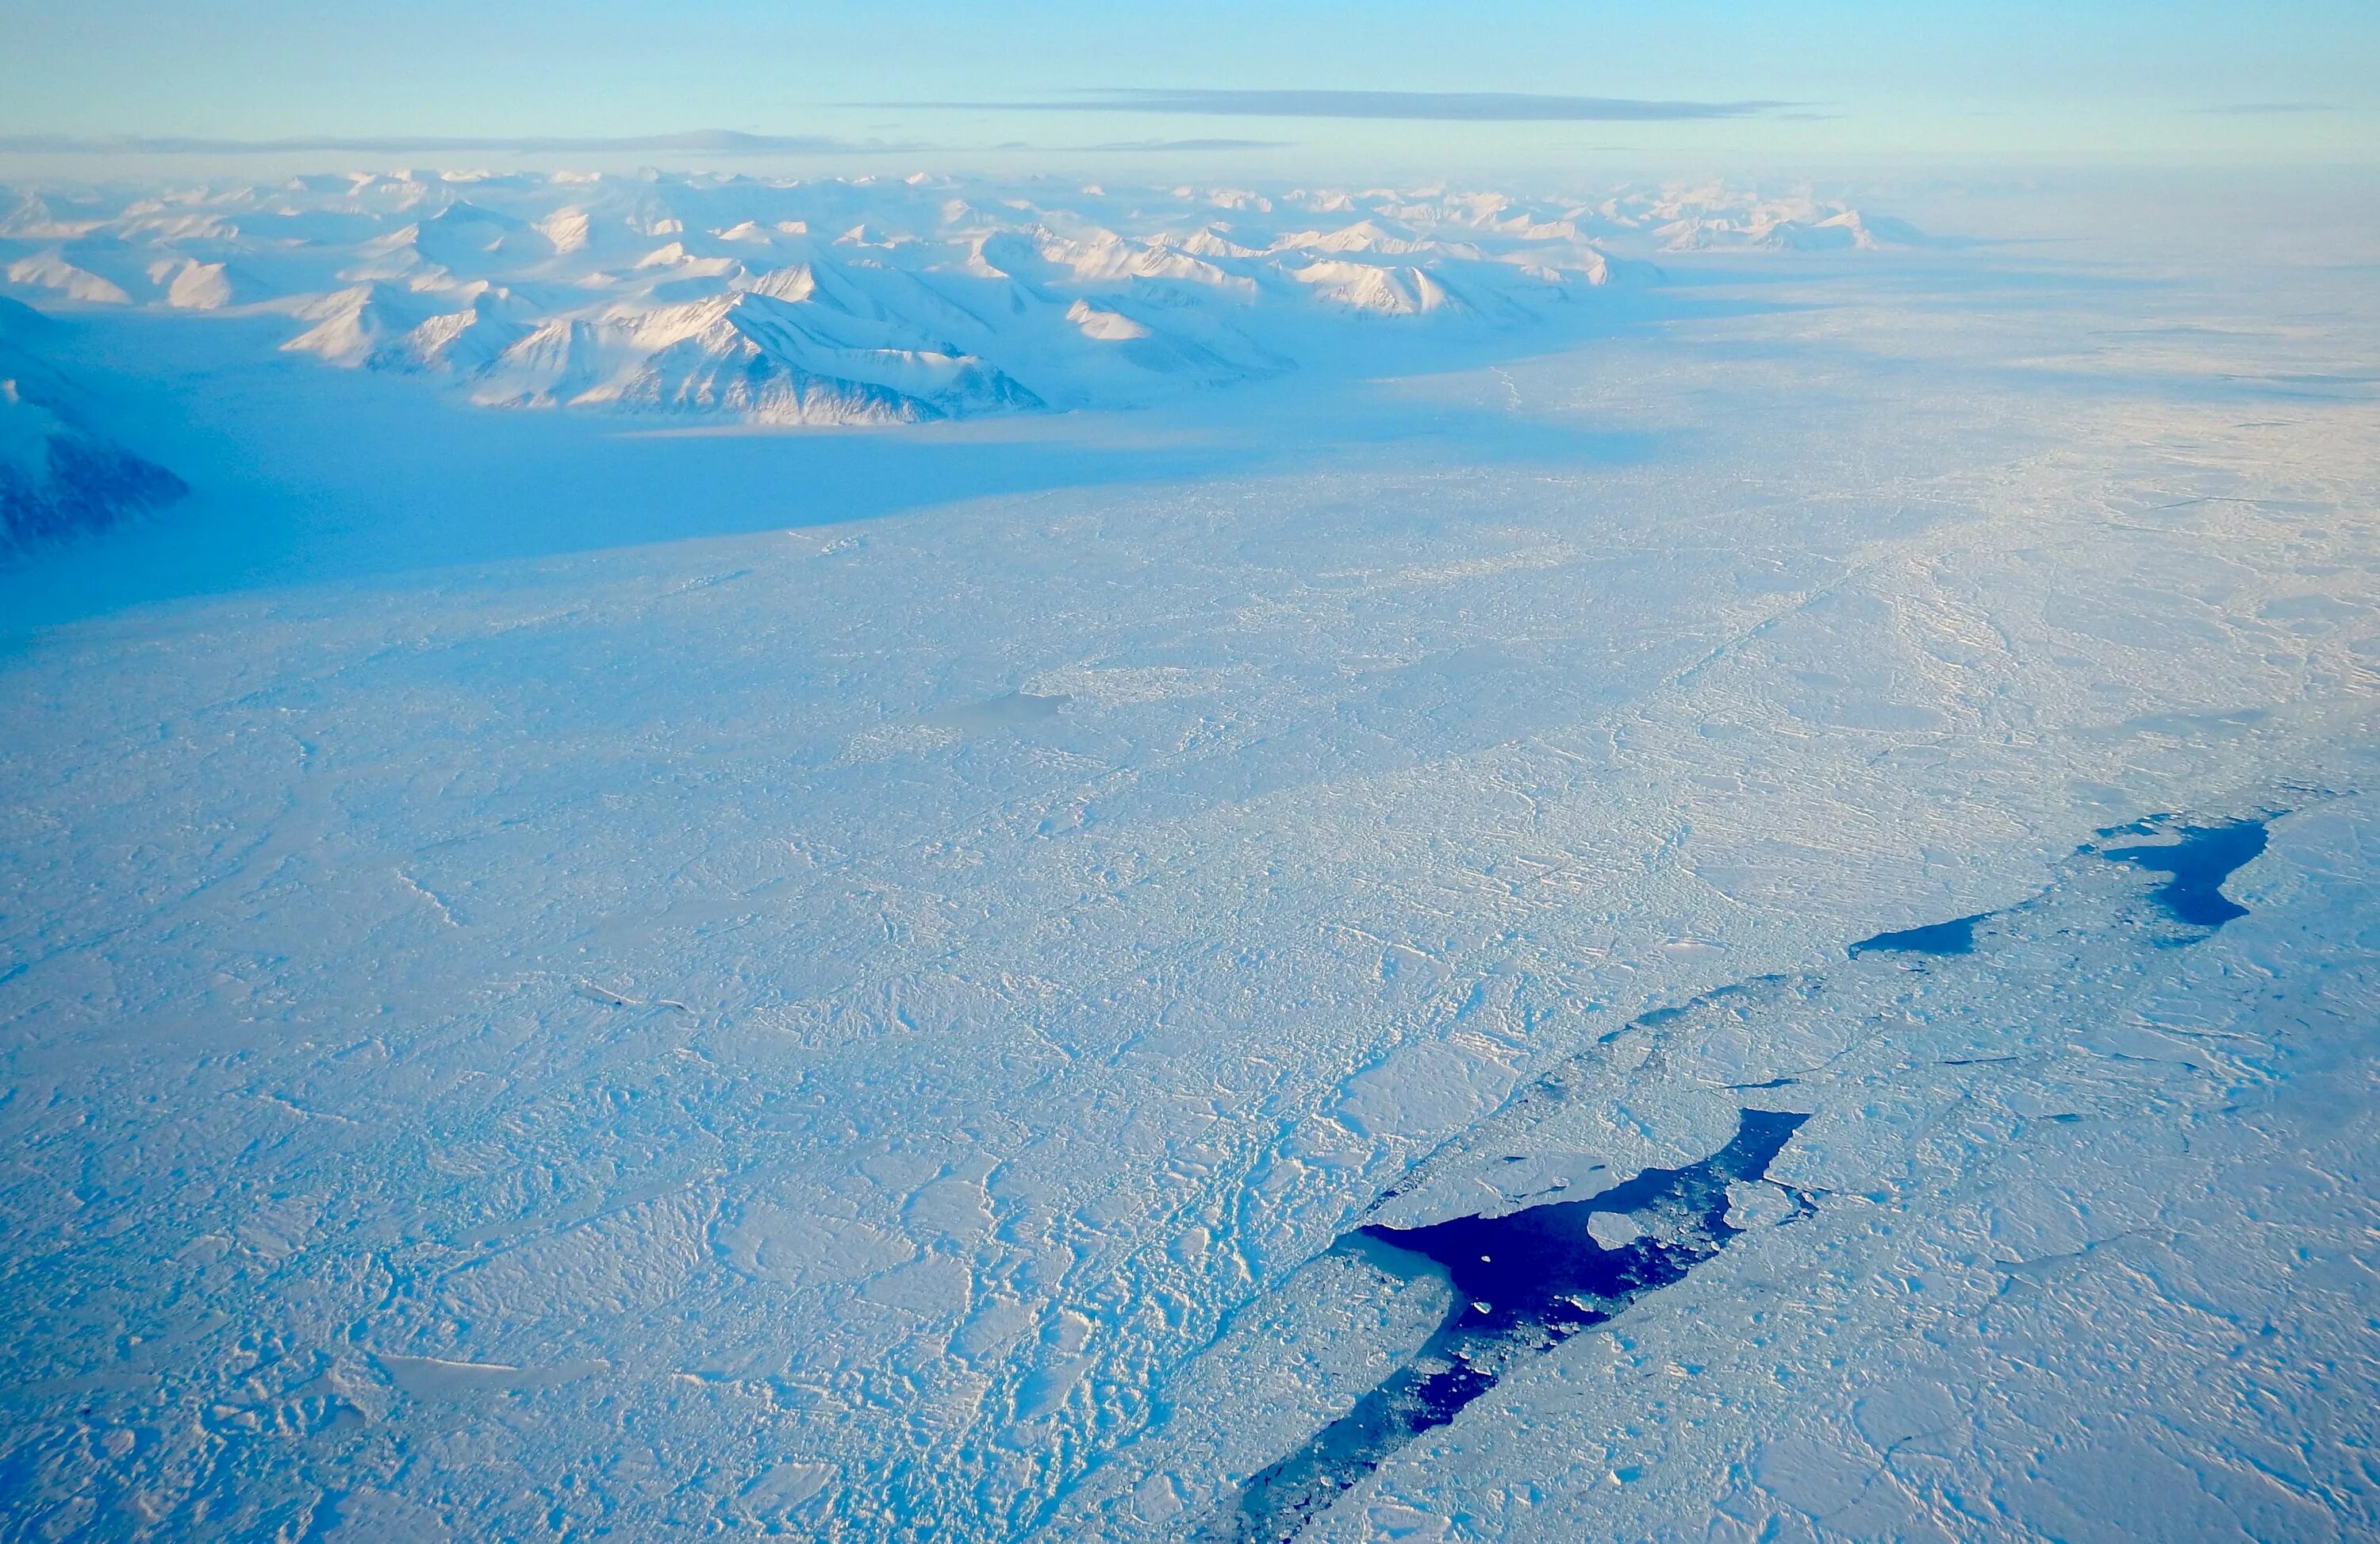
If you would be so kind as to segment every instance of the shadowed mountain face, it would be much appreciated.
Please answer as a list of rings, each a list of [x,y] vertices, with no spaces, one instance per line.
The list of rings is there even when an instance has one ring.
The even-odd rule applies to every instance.
[[[169,504],[188,492],[180,478],[105,438],[81,421],[71,383],[34,351],[45,330],[44,319],[27,307],[0,299],[0,559],[41,544],[107,528],[128,517]]]
[[[188,491],[176,475],[123,449],[70,432],[47,435],[41,463],[30,467],[0,465],[0,558],[10,551],[113,526],[123,518],[174,502]]]

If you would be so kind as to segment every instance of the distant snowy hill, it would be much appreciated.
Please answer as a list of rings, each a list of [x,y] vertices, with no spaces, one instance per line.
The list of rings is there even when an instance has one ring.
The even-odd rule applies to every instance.
[[[1265,377],[1364,346],[1379,324],[1483,330],[1538,325],[1624,271],[1621,251],[1871,249],[1897,226],[1839,205],[1712,186],[1621,193],[1592,204],[1439,189],[1257,193],[1232,188],[1106,189],[1045,181],[1004,185],[932,177],[790,182],[732,176],[396,174],[199,187],[151,195],[55,190],[0,198],[0,273],[8,289],[43,304],[287,316],[285,348],[344,368],[424,373],[487,407],[588,408],[778,423],[888,423],[1144,401],[1169,392]]]
[[[0,560],[37,543],[111,525],[129,515],[172,502],[188,491],[180,479],[107,439],[87,423],[74,386],[41,356],[47,319],[18,302],[0,298]]]

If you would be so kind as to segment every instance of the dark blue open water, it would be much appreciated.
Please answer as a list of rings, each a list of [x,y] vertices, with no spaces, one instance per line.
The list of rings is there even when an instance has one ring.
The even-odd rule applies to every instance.
[[[2267,845],[2266,820],[2245,819],[2214,825],[2166,825],[2149,821],[2107,832],[2103,835],[2172,834],[2180,839],[2171,844],[2102,849],[2102,857],[2152,872],[2169,875],[2169,881],[2153,893],[2152,899],[2177,919],[2191,925],[2215,929],[2249,912],[2223,894],[2221,886],[2232,872],[2262,854]]]
[[[1906,930],[1880,933],[1852,944],[1848,952],[1854,957],[1870,951],[1911,952],[1947,956],[1971,954],[1973,949],[1973,930],[1976,924],[1988,918],[1993,914],[1985,913]]]
[[[2151,844],[2082,849],[2110,860],[2168,877],[2168,882],[2151,893],[2151,899],[2168,915],[2186,925],[2214,929],[2249,913],[2221,892],[2228,876],[2265,850],[2269,817],[2241,819],[2207,824],[2182,824],[2176,816],[2162,815],[2098,833],[2102,838],[2131,836],[2171,838]],[[1998,914],[1987,912],[1915,928],[1880,933],[1850,945],[1853,958],[1869,952],[1904,952],[1948,957],[1973,953],[1975,926]]]
[[[1442,1274],[1455,1290],[1450,1315],[1413,1358],[1303,1445],[1249,1478],[1230,1509],[1203,1537],[1246,1544],[1285,1541],[1415,1435],[1448,1423],[1520,1362],[1621,1312],[1641,1296],[1680,1281],[1741,1234],[1726,1222],[1729,1184],[1759,1179],[1807,1115],[1746,1109],[1730,1143],[1684,1169],[1651,1171],[1585,1200],[1549,1203],[1492,1218],[1466,1217],[1408,1230],[1371,1225],[1346,1236],[1336,1246],[1410,1277]],[[2193,824],[2166,814],[2099,833],[2100,838],[2155,838],[2129,845],[2084,847],[2082,852],[2167,878],[2148,897],[2164,914],[2189,927],[2213,930],[2248,913],[2221,890],[2228,877],[2265,850],[2269,816]],[[1870,937],[1850,947],[1853,956],[1876,950],[1949,957],[1973,954],[1976,926],[2002,914],[1988,912]],[[1606,1249],[1587,1231],[1597,1213],[1629,1216],[1644,1231],[1627,1243]],[[1540,1080],[1526,1097],[1556,1106],[1569,1095],[1560,1073]],[[1632,1025],[1653,1027],[1685,1015],[1686,1007],[1644,1013]],[[1799,1215],[1815,1210],[1808,1197],[1786,1187]],[[1697,1003],[1738,990],[1723,987]]]
[[[1733,1140],[1717,1153],[1683,1169],[1649,1171],[1586,1200],[1548,1204],[1494,1218],[1468,1217],[1413,1229],[1367,1226],[1341,1244],[1412,1276],[1442,1272],[1454,1286],[1455,1301],[1447,1319],[1412,1359],[1304,1445],[1250,1478],[1215,1537],[1238,1541],[1283,1541],[1415,1435],[1447,1423],[1520,1361],[1613,1317],[1642,1295],[1680,1281],[1741,1234],[1726,1222],[1729,1184],[1757,1179],[1807,1115],[1744,1110]],[[1629,1243],[1607,1249],[1591,1237],[1588,1220],[1597,1213],[1625,1214],[1645,1231]]]

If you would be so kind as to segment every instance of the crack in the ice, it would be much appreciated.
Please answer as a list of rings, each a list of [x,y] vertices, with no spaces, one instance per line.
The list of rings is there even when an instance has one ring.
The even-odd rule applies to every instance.
[[[1641,1297],[1680,1281],[1744,1231],[1728,1224],[1730,1184],[1765,1180],[1767,1168],[1808,1114],[1742,1109],[1734,1139],[1706,1159],[1677,1170],[1650,1170],[1585,1200],[1541,1202],[1492,1217],[1470,1216],[1407,1229],[1370,1223],[1340,1239],[1332,1253],[1363,1255],[1392,1276],[1445,1278],[1455,1294],[1446,1319],[1414,1356],[1305,1443],[1248,1478],[1201,1538],[1238,1544],[1274,1544],[1291,1538],[1415,1435],[1449,1423],[1520,1363],[1619,1313]],[[2267,823],[2287,810],[2204,823],[2168,813],[2097,833],[2099,839],[2146,838],[2128,846],[2084,845],[2079,852],[2169,878],[2149,896],[2169,917],[2204,936],[2248,912],[2221,891],[2230,875],[2265,850]],[[1976,926],[2036,906],[2038,895],[2010,907],[1877,934],[1852,945],[1849,954],[1903,953],[1947,958],[1973,954]],[[1716,989],[1685,1004],[1646,1011],[1596,1043],[1608,1044],[1630,1028],[1657,1029],[1686,1017],[1694,1008],[1779,978],[1762,977]],[[1540,1101],[1559,1105],[1571,1094],[1560,1068],[1537,1078],[1500,1116]],[[1638,1233],[1607,1245],[1589,1231],[1597,1215],[1628,1219]],[[1788,1223],[1816,1212],[1812,1196],[1779,1183],[1793,1205]],[[1774,1078],[1745,1090],[1785,1088],[1793,1078]],[[1977,1064],[2011,1059],[1989,1056],[1949,1064]]]
[[[1729,1223],[1730,1184],[1757,1181],[1807,1114],[1745,1109],[1733,1139],[1718,1152],[1681,1170],[1648,1170],[1589,1199],[1545,1204],[1491,1218],[1467,1217],[1410,1229],[1366,1225],[1336,1246],[1339,1252],[1363,1252],[1384,1269],[1410,1279],[1440,1274],[1455,1290],[1448,1317],[1414,1357],[1305,1444],[1251,1477],[1209,1538],[1245,1544],[1286,1540],[1414,1436],[1446,1424],[1518,1364],[1616,1316],[1637,1299],[1680,1281],[1744,1231]],[[1636,1235],[1607,1246],[1592,1231],[1597,1216],[1627,1218]],[[1787,1186],[1797,1218],[1815,1210]]]

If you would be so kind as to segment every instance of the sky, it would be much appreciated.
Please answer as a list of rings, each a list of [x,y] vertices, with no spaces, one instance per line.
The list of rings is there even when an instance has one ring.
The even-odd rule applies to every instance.
[[[2380,157],[2380,6],[2370,0],[2283,0],[2260,6],[2160,0],[1949,5],[1920,0],[1616,0],[1139,3],[1135,0],[793,4],[699,0],[662,6],[609,0],[321,5],[277,0],[11,0],[0,63],[0,154],[155,152],[214,158],[271,141],[282,156],[419,153],[423,140],[469,140],[506,154],[651,155],[690,131],[735,131],[752,154],[855,160],[1118,155],[1383,164],[1434,156],[1534,163],[1587,154],[1690,154],[1759,160],[1951,158],[2058,162],[2368,163]]]

